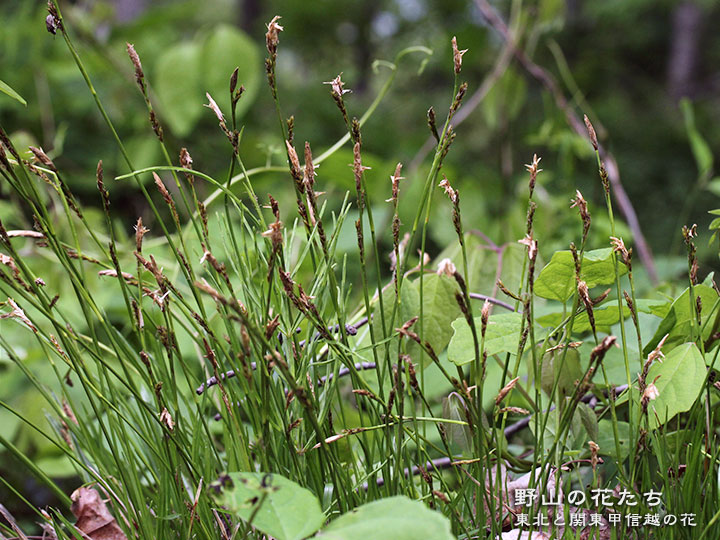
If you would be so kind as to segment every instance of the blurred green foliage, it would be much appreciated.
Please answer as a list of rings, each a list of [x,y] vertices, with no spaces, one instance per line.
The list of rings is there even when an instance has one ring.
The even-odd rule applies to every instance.
[[[159,116],[173,147],[187,146],[198,169],[213,174],[226,166],[214,116],[202,107],[208,90],[225,110],[227,76],[236,65],[247,91],[240,105],[247,128],[242,141],[250,167],[283,160],[277,122],[264,81],[261,44],[266,22],[275,14],[283,15],[278,77],[284,113],[295,115],[297,140],[309,140],[316,151],[326,148],[343,134],[343,127],[325,84],[340,72],[353,93],[346,98],[352,115],[362,115],[385,76],[372,68],[374,59],[391,59],[401,48],[419,43],[436,51],[420,75],[415,66],[403,68],[396,86],[364,131],[366,155],[376,157],[377,188],[390,190],[385,180],[398,160],[406,163],[404,188],[411,193],[424,169],[407,169],[427,136],[425,110],[445,104],[450,77],[449,44],[452,34],[468,52],[462,70],[471,94],[491,70],[502,44],[472,1],[378,0],[367,2],[274,2],[211,0],[201,3],[178,1],[138,2],[146,8],[122,21],[122,0],[68,3],[66,10],[97,88],[139,167],[157,163],[160,157],[125,51],[125,41],[132,40],[141,57]],[[679,236],[673,216],[698,177],[682,113],[666,85],[678,2],[542,0],[527,2],[493,2],[506,19],[512,18],[530,56],[556,76],[572,105],[592,114],[602,140],[617,155],[624,184],[639,214],[652,247],[661,255],[667,250],[667,238]],[[475,210],[473,225],[498,241],[516,239],[522,231],[521,208],[514,196],[525,189],[524,163],[537,151],[548,171],[540,180],[544,202],[537,215],[546,232],[541,249],[563,248],[571,238],[572,223],[556,220],[557,210],[567,203],[565,194],[579,187],[588,200],[601,202],[601,189],[593,174],[588,144],[568,129],[563,113],[517,63],[511,63],[481,104],[461,127],[445,172],[463,191],[464,201]],[[119,157],[68,54],[44,28],[44,2],[32,1],[0,5],[4,26],[0,56],[2,79],[29,101],[26,108],[0,95],[4,126],[18,139],[35,142],[58,159],[74,190],[97,202],[88,174],[102,158],[109,172],[125,173]],[[708,149],[717,149],[720,136],[717,119],[717,73],[720,45],[710,30],[720,17],[717,1],[698,2],[703,18],[693,78],[687,89],[696,106],[694,128],[706,139]],[[323,188],[339,194],[352,185],[350,171],[339,166],[318,171]],[[112,185],[115,197],[122,197],[130,221],[147,210],[129,186]],[[703,191],[688,210],[688,220],[706,224],[706,211],[717,204],[716,195]],[[287,175],[263,177],[258,192],[273,192],[286,185]],[[449,230],[436,229],[433,240],[440,246],[451,236]]]
[[[465,54],[462,76],[472,94],[490,73],[502,49],[501,41],[471,0],[368,0],[363,2],[250,0],[151,1],[136,16],[120,20],[117,0],[65,2],[64,11],[100,96],[138,167],[160,164],[162,156],[134,81],[125,43],[132,40],[141,58],[153,101],[171,148],[188,147],[196,169],[215,176],[226,169],[229,153],[212,112],[203,107],[208,91],[227,112],[227,79],[236,65],[246,91],[238,110],[246,127],[241,143],[248,168],[285,162],[273,104],[266,86],[261,44],[267,20],[282,14],[278,74],[281,104],[286,115],[295,115],[295,139],[309,141],[317,154],[345,134],[344,126],[326,84],[339,73],[353,93],[345,97],[351,115],[361,116],[388,75],[374,60],[390,60],[406,46],[423,45],[435,51],[423,70],[415,57],[403,65],[393,90],[362,132],[369,191],[375,195],[375,218],[387,231],[390,217],[388,178],[398,161],[404,162],[401,215],[404,224],[412,220],[428,164],[417,154],[428,137],[426,110],[445,108],[452,74],[449,39],[455,34]],[[720,23],[720,6],[713,0],[695,2],[703,17],[687,103],[682,109],[666,83],[676,30],[673,24],[680,3],[670,0],[535,0],[526,2],[503,0],[493,4],[522,36],[521,43],[533,60],[553,73],[573,107],[594,117],[600,138],[617,156],[623,181],[658,260],[661,277],[670,278],[683,269],[669,248],[680,244],[678,215],[684,205],[687,221],[708,228],[707,210],[720,206],[711,168],[720,143],[719,88],[720,42],[712,32]],[[603,201],[590,144],[569,129],[565,117],[545,91],[515,62],[511,62],[477,109],[457,128],[457,138],[442,170],[461,191],[465,228],[479,230],[501,246],[524,236],[527,180],[523,165],[537,152],[546,171],[538,177],[535,229],[545,256],[579,238],[580,220],[567,210],[568,194],[579,188],[588,200],[594,219],[589,248],[606,247],[610,226],[600,207]],[[93,179],[96,163],[103,159],[107,179],[128,172],[61,38],[45,32],[45,2],[29,1],[0,3],[0,78],[27,100],[27,107],[0,93],[1,122],[19,147],[43,146],[86,207],[101,204]],[[338,209],[346,191],[354,189],[349,147],[324,162],[318,171],[318,185],[332,209]],[[138,215],[154,228],[146,205],[133,186],[109,180],[118,226],[129,238]],[[10,396],[10,404],[39,422],[44,412],[33,407],[33,394],[22,391],[24,376],[8,368],[8,359],[0,355],[0,396]],[[446,205],[434,204],[429,252],[436,256],[455,236]],[[39,460],[47,457],[41,438],[17,430],[19,422],[0,409],[2,433],[25,451],[35,450]],[[288,173],[265,173],[254,180],[257,194],[273,193],[282,203],[293,199]],[[8,228],[32,229],[31,217],[18,211],[6,188],[0,182],[0,217]],[[5,337],[30,366],[45,361],[40,350],[25,350],[20,334]],[[351,252],[356,243],[352,222],[358,217],[352,209],[338,249]],[[111,307],[120,300],[98,289],[98,304]],[[699,243],[706,264],[716,264],[715,254]],[[46,470],[61,475],[51,462]],[[627,228],[619,231],[631,244]]]

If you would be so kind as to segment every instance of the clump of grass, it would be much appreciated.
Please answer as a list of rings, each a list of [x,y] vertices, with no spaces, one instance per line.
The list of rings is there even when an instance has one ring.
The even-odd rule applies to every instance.
[[[363,161],[362,127],[391,87],[400,60],[409,53],[427,53],[418,47],[400,51],[376,100],[360,118],[353,117],[340,74],[328,84],[348,133],[327,151],[314,156],[310,143],[295,141],[293,116],[286,120],[280,105],[281,84],[275,69],[283,27],[273,17],[266,34],[268,82],[286,152],[288,180],[295,194],[295,208],[281,208],[274,196],[259,197],[252,177],[271,167],[248,170],[243,162],[236,107],[244,91],[237,70],[229,76],[230,116],[207,94],[208,106],[229,144],[227,177],[217,180],[194,168],[189,149],[170,150],[150,96],[139,53],[128,43],[127,50],[165,165],[137,170],[105,111],[55,3],[49,3],[48,29],[60,32],[130,170],[115,181],[134,180],[155,217],[152,223],[136,222],[134,238],[126,240],[114,228],[112,187],[100,162],[95,173],[106,229],[100,231],[88,220],[54,163],[41,149],[33,148],[34,161],[24,159],[0,126],[0,173],[32,218],[35,230],[11,231],[0,222],[0,290],[6,298],[3,325],[15,322],[44,354],[60,385],[53,392],[36,377],[2,335],[0,345],[45,400],[54,434],[27,417],[22,419],[66,456],[82,482],[103,492],[125,536],[144,538],[221,538],[262,537],[257,510],[272,492],[266,490],[248,518],[220,506],[214,492],[223,489],[228,471],[273,473],[293,480],[317,496],[327,522],[370,501],[401,495],[420,500],[447,517],[458,538],[494,538],[518,532],[519,514],[529,513],[529,531],[608,538],[632,534],[626,525],[605,529],[611,510],[570,504],[566,495],[573,489],[621,489],[638,496],[649,489],[663,489],[665,514],[695,511],[707,537],[715,531],[718,514],[710,502],[692,510],[692,495],[702,490],[713,501],[719,493],[710,473],[716,462],[712,379],[706,376],[704,410],[701,396],[677,422],[685,431],[651,423],[651,402],[661,394],[650,377],[652,365],[662,357],[663,337],[645,361],[630,249],[615,234],[610,185],[591,123],[585,119],[597,159],[613,234],[606,276],[588,275],[586,268],[600,257],[586,248],[591,221],[588,203],[578,191],[573,202],[581,217],[580,248],[570,245],[569,294],[556,298],[538,289],[552,264],[541,269],[539,236],[534,227],[540,158],[530,163],[526,229],[519,268],[511,283],[496,280],[508,303],[473,289],[477,240],[465,227],[459,190],[442,173],[443,163],[457,135],[452,123],[468,87],[460,81],[464,51],[452,40],[454,85],[443,124],[431,107],[427,121],[436,143],[412,224],[400,223],[402,164],[398,164],[383,195],[368,192]],[[348,141],[353,145],[354,202],[348,194],[337,207],[323,201],[317,165]],[[457,241],[452,257],[441,257],[437,272],[428,269],[427,234],[437,186],[446,193]],[[41,468],[5,439],[1,444],[56,493],[60,507],[37,512],[39,523],[58,538],[78,537],[66,513],[73,501]],[[597,511],[603,518],[594,527],[541,525],[550,516],[538,505],[517,505],[513,489],[533,489],[561,496],[557,514]],[[691,229],[687,229],[691,318],[689,343],[698,342],[705,358],[718,335],[704,332],[717,305],[705,307],[694,289],[698,284]],[[357,209],[357,254],[340,254],[337,244],[352,206]],[[95,300],[90,289],[98,281],[121,297],[120,317]],[[605,364],[619,343],[627,381],[610,381]],[[53,261],[62,270],[63,288],[46,284],[46,265],[26,251]],[[377,230],[373,212],[383,202],[393,206],[390,231]],[[458,361],[447,345],[469,331],[469,360]],[[582,363],[576,325],[588,320],[585,338],[592,342]],[[625,329],[625,305],[636,331],[638,351],[631,351]],[[537,306],[549,311],[555,298],[558,317],[541,324]],[[349,265],[360,266],[359,293],[347,279]],[[156,204],[144,182],[150,174],[163,204]],[[392,245],[391,267],[383,268],[382,243]],[[615,283],[615,289],[593,297],[592,285]],[[601,443],[599,421],[609,414],[609,435]],[[614,323],[603,322],[609,308],[617,307]],[[215,190],[203,201],[201,181]],[[620,339],[605,330],[619,323]],[[674,529],[662,529],[662,537],[672,537]],[[504,307],[505,320],[491,310]],[[621,289],[625,270],[629,292]]]

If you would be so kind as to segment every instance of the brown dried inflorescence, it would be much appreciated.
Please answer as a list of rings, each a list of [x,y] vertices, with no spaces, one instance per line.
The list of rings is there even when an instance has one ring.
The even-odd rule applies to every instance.
[[[631,269],[632,249],[627,249],[622,238],[614,237],[610,237],[611,242],[614,251],[620,255],[623,262],[628,268],[629,270]]]
[[[465,53],[469,51],[467,50],[469,49],[459,50],[456,37],[454,36],[451,41],[452,43],[453,54],[454,68],[455,74],[459,74],[461,72],[462,64],[462,58]]]
[[[532,163],[524,165],[530,174],[529,185],[530,197],[531,199],[534,192],[534,190],[538,173],[543,171],[539,167],[539,163],[542,158],[540,158],[534,153]]]
[[[591,218],[588,209],[587,201],[584,198],[579,190],[576,190],[576,196],[572,201],[571,208],[577,207],[579,211],[583,225],[583,245],[587,238],[591,223]]]
[[[280,19],[280,16],[276,16],[267,24],[266,45],[269,55],[265,62],[266,66],[266,71],[269,85],[272,93],[273,99],[277,99],[277,88],[275,76],[275,69],[277,57],[277,47],[279,43],[279,32],[283,31],[283,27],[276,22]]]
[[[584,115],[584,122],[586,126],[590,139],[592,145],[595,151],[598,151],[599,148],[597,136],[594,128],[587,115]]]

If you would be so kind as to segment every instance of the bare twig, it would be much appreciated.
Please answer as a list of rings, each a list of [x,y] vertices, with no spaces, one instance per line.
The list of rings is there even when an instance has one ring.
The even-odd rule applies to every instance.
[[[488,296],[477,293],[469,293],[470,298],[482,300],[501,307],[508,310],[512,311],[516,311],[514,307],[504,302],[493,297]]]

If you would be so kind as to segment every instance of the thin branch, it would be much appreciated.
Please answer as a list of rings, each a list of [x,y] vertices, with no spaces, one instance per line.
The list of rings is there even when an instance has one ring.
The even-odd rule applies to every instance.
[[[470,298],[482,300],[498,306],[511,311],[516,311],[513,306],[495,298],[477,293],[469,293]]]

